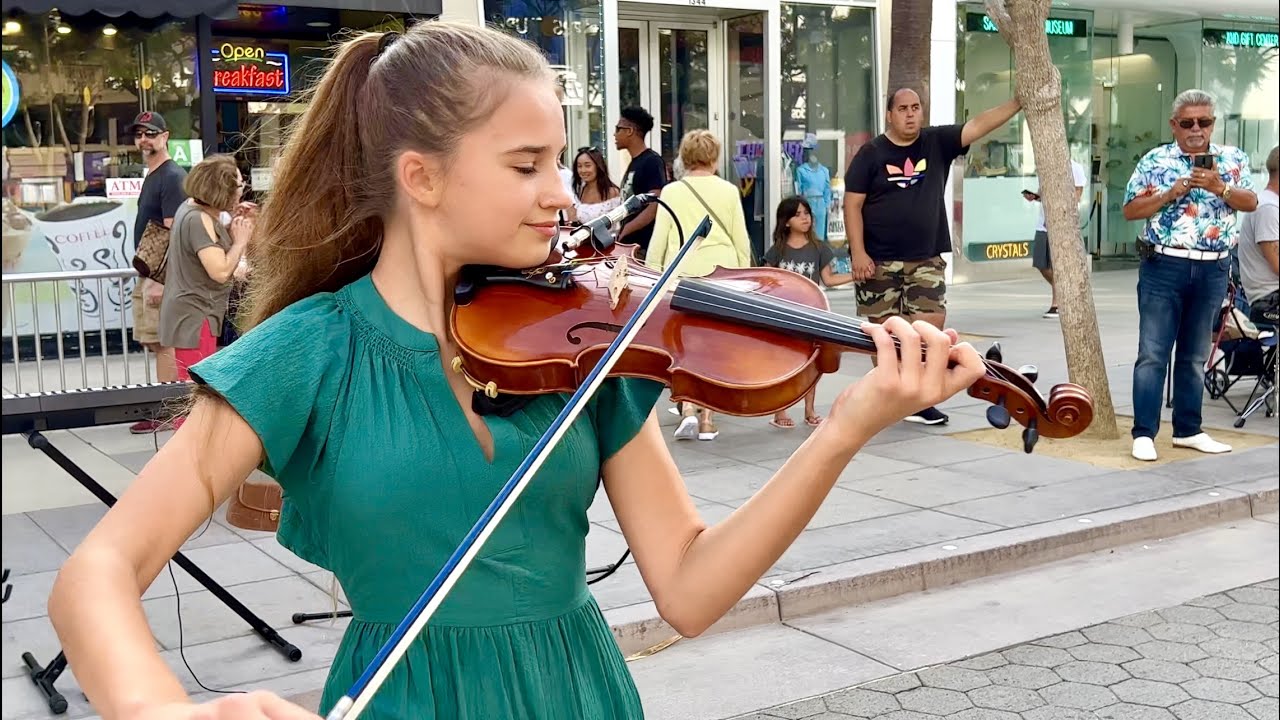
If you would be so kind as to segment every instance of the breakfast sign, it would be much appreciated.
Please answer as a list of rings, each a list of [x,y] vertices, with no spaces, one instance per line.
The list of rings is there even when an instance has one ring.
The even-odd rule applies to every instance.
[[[215,93],[242,95],[278,96],[290,94],[290,63],[288,53],[269,51],[260,46],[225,42],[211,49],[214,68],[213,88]]]

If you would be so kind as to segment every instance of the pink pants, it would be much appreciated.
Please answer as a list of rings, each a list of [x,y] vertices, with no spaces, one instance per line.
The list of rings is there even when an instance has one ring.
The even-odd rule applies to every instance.
[[[202,324],[198,347],[189,349],[175,348],[175,359],[178,378],[182,381],[190,381],[189,367],[212,355],[217,349],[217,339],[212,330],[211,321],[207,320]]]

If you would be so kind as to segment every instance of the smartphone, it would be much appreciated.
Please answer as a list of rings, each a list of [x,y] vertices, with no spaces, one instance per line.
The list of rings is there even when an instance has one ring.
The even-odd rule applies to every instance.
[[[1208,154],[1202,154],[1193,156],[1193,166],[1197,168],[1206,169],[1213,169],[1215,164],[1213,155]]]
[[[1036,193],[1029,190],[1023,190],[1022,195],[1026,198],[1030,200],[1041,200],[1040,196]]]

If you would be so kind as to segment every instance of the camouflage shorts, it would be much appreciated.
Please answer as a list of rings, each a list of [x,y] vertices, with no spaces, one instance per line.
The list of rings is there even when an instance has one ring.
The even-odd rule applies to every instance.
[[[892,316],[910,317],[922,314],[945,314],[945,276],[946,262],[939,256],[921,261],[877,261],[874,275],[869,279],[858,283],[856,293],[859,313],[868,319],[877,322],[882,322]]]

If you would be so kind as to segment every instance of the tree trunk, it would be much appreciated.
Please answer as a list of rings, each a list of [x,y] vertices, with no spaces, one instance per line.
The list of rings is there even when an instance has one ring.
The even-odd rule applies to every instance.
[[[1036,161],[1053,264],[1054,280],[1059,298],[1061,327],[1065,346],[1069,380],[1086,388],[1094,402],[1094,418],[1084,437],[1115,439],[1119,434],[1110,390],[1084,249],[1081,237],[1061,100],[1061,76],[1051,59],[1045,27],[1051,0],[986,0],[986,8],[1013,52],[1017,94],[1027,121]]]
[[[928,123],[930,104],[929,90],[932,13],[932,0],[893,0],[891,12],[890,60],[887,93],[903,87],[914,89],[920,97],[924,116],[924,124]]]

